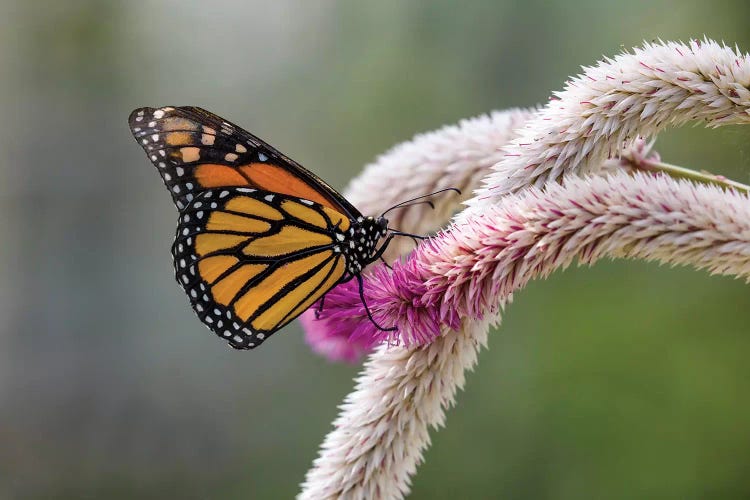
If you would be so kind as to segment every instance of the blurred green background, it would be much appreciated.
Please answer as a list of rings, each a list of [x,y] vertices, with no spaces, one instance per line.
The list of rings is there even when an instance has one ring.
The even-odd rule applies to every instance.
[[[543,2],[539,0],[368,2],[7,1],[0,6],[0,498],[288,498],[294,495],[359,368],[329,363],[310,352],[296,323],[254,352],[232,352],[199,323],[174,280],[169,254],[177,214],[157,175],[127,130],[126,119],[133,107],[198,104],[250,129],[340,188],[377,154],[416,133],[495,109],[541,103],[581,66],[648,40],[709,36],[750,50],[750,2],[669,0]],[[564,271],[517,294],[443,429],[437,434],[413,483],[413,498],[747,498],[750,494],[750,362],[750,288],[738,281],[691,270],[620,261]],[[750,181],[750,130],[687,128],[663,134],[656,146],[667,161]]]

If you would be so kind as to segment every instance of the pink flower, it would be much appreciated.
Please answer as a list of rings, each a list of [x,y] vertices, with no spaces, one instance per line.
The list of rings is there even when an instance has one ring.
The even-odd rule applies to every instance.
[[[499,204],[452,227],[424,243],[404,261],[394,263],[392,271],[381,265],[366,277],[364,284],[365,297],[376,321],[384,327],[397,326],[397,331],[381,331],[368,319],[354,280],[339,286],[327,294],[325,309],[316,321],[308,319],[318,343],[323,335],[329,344],[336,345],[346,340],[353,343],[351,350],[361,353],[380,343],[409,346],[427,344],[442,334],[444,328],[458,330],[463,319],[481,320],[486,313],[495,313],[502,302],[532,279],[549,275],[554,270],[568,266],[575,258],[590,264],[604,255],[659,260],[663,262],[709,268],[713,272],[748,277],[750,272],[750,205],[746,195],[660,176],[639,173],[634,175],[619,174],[604,178],[572,178],[564,185],[552,185],[544,192],[535,188],[504,198]],[[345,359],[351,360],[354,354],[347,352]]]
[[[365,314],[359,295],[356,281],[352,280],[346,283],[341,284],[329,291],[325,299],[325,306],[322,312],[318,312],[318,302],[301,316],[301,320],[306,331],[306,340],[314,351],[333,361],[344,361],[353,363],[359,360],[361,356],[371,351],[376,339],[366,334],[361,330],[369,331],[368,327],[369,321],[362,321],[362,314]]]
[[[391,226],[407,232],[423,234],[440,228],[466,197],[470,196],[490,167],[503,157],[502,148],[514,135],[516,130],[533,114],[532,110],[510,109],[468,119],[433,132],[417,135],[411,140],[398,145],[366,167],[361,175],[353,180],[346,194],[347,198],[364,213],[377,214],[406,199],[432,192],[445,187],[454,187],[462,190],[464,196],[446,195],[434,198],[435,209],[431,210],[424,205],[417,205],[392,212]],[[337,287],[329,292],[326,299],[326,308],[318,321],[312,311],[317,308],[317,304],[299,318],[306,332],[306,340],[313,350],[331,360],[354,362],[370,351],[380,341],[395,342],[400,340],[381,333],[368,321],[361,321],[364,314],[355,281]],[[386,289],[367,286],[365,293],[376,317],[394,312],[379,313]],[[413,242],[406,237],[394,240],[385,256],[390,262],[413,248]],[[415,330],[414,344],[425,340],[419,330]],[[384,316],[381,324],[388,327],[393,320]],[[404,294],[403,301],[419,299]],[[435,323],[428,328],[434,331]]]
[[[481,190],[449,229],[422,245],[404,262],[395,264],[393,272],[379,267],[366,276],[365,293],[377,320],[386,326],[397,325],[396,335],[377,332],[367,321],[353,284],[337,289],[319,323],[338,337],[403,343],[414,347],[397,349],[382,344],[370,355],[355,383],[303,484],[299,500],[323,498],[403,498],[430,442],[430,429],[444,425],[445,418],[486,340],[490,323],[499,321],[499,307],[529,281],[575,262],[592,263],[602,257],[637,258],[706,269],[712,272],[750,279],[750,199],[744,194],[648,174],[580,178],[576,175],[603,173],[601,161],[622,152],[638,136],[651,137],[668,125],[703,120],[712,125],[750,122],[750,56],[711,41],[686,44],[658,42],[604,61],[573,80],[557,98],[528,121],[511,145],[494,152],[497,159]],[[390,162],[381,162],[363,174],[355,205],[367,200],[374,214],[388,207],[389,185],[409,190],[414,196],[431,191],[418,182],[426,174],[433,186],[441,175],[460,175],[462,154],[473,156],[468,165],[490,158],[486,130],[477,129],[433,150],[439,136],[413,141],[437,155],[392,151]],[[406,232],[441,224],[437,219],[422,220],[408,215]],[[482,169],[473,169],[472,179],[478,178]]]

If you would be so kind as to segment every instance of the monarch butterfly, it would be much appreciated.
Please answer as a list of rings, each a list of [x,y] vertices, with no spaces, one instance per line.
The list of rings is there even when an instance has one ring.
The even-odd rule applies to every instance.
[[[172,254],[177,281],[188,296],[192,307],[202,322],[236,349],[252,349],[306,310],[337,284],[356,278],[359,283],[359,293],[369,319],[380,329],[387,330],[376,323],[365,301],[361,273],[368,264],[380,258],[394,235],[417,236],[390,229],[384,213],[378,218],[364,216],[342,196],[317,176],[247,131],[205,110],[195,107],[136,108],[129,117],[130,130],[159,172],[180,213]]]

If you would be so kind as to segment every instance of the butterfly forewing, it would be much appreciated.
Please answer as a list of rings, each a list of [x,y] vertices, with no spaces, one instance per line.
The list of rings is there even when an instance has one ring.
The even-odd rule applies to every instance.
[[[136,108],[128,120],[133,134],[159,172],[171,194],[178,209],[182,210],[200,193],[208,189],[231,186],[243,186],[307,199],[341,213],[354,220],[362,215],[339,194],[319,178],[260,139],[239,127],[205,110],[195,107]]]
[[[188,295],[193,308],[208,328],[225,339],[235,348],[247,349],[256,347],[277,330],[298,316],[344,277],[348,263],[337,245],[351,222],[345,214],[310,200],[248,188],[229,187],[202,191],[182,210],[173,249],[173,255],[177,280]]]

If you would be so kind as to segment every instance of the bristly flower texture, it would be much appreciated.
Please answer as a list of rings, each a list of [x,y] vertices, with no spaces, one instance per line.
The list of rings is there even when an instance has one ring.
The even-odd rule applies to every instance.
[[[695,41],[687,45],[679,43],[651,43],[584,69],[584,73],[570,80],[563,91],[555,93],[553,99],[531,119],[527,121],[514,140],[505,148],[505,157],[497,163],[470,205],[480,206],[496,202],[505,195],[532,185],[541,187],[572,173],[583,174],[595,171],[604,159],[614,156],[638,137],[650,138],[668,126],[701,121],[712,127],[750,123],[750,56],[708,40]]]
[[[524,119],[522,128],[505,136],[510,141],[486,173],[482,187],[450,227],[418,247],[405,261],[396,262],[391,271],[379,266],[365,280],[366,297],[379,323],[399,327],[395,334],[379,332],[367,321],[354,285],[343,285],[330,292],[320,322],[307,321],[317,333],[328,329],[330,338],[351,338],[365,347],[375,339],[383,342],[366,363],[306,478],[300,498],[402,498],[409,490],[410,480],[429,442],[429,428],[441,425],[457,391],[463,386],[465,372],[475,364],[478,349],[485,344],[490,323],[499,321],[500,306],[531,279],[542,277],[573,262],[592,263],[604,256],[645,259],[706,269],[712,272],[750,279],[750,201],[746,195],[713,186],[701,186],[660,175],[616,171],[616,157],[639,137],[650,137],[667,125],[702,119],[710,125],[750,123],[750,56],[708,40],[688,44],[668,43],[651,44],[600,63],[572,81],[550,104]],[[453,157],[459,157],[467,141],[457,141]],[[385,209],[374,200],[388,190],[371,194],[372,208]]]
[[[370,322],[360,321],[364,313],[356,286],[339,287],[329,299],[336,305],[323,312],[322,319],[332,329],[348,329],[354,339],[375,338],[394,344],[419,345],[430,342],[440,335],[442,325],[456,331],[465,318],[482,320],[488,312],[492,316],[503,301],[533,278],[544,277],[557,269],[566,267],[576,258],[583,263],[592,263],[603,256],[635,258],[706,268],[712,272],[746,277],[750,271],[750,204],[746,195],[660,176],[639,173],[586,178],[571,177],[564,185],[552,184],[544,191],[533,187],[508,197],[471,218],[467,218],[423,244],[403,262],[395,262],[392,272],[381,266],[367,278],[366,298],[378,321],[399,327],[397,332],[381,332]]]
[[[394,211],[389,225],[414,234],[425,234],[440,228],[457,208],[478,185],[491,166],[503,159],[502,149],[514,135],[514,131],[533,115],[532,110],[512,109],[464,120],[456,125],[447,126],[433,132],[418,135],[410,141],[396,146],[365,168],[362,174],[354,180],[346,191],[346,197],[365,214],[377,214],[406,199],[450,187],[460,188],[464,196],[444,195],[434,198],[435,208],[431,210],[422,204]],[[338,328],[330,328],[329,322],[317,321],[313,311],[308,311],[300,318],[305,329],[307,342],[315,351],[332,360],[354,362],[372,349],[379,339],[359,332],[360,318],[353,319],[353,315],[362,313],[362,304],[358,297],[353,301],[350,292],[357,290],[355,281],[339,286],[327,295],[326,303],[337,305],[325,314],[329,320],[342,322]],[[389,262],[414,247],[410,239],[396,239],[385,256]]]

